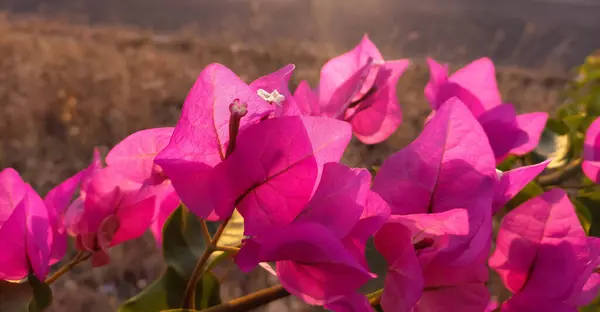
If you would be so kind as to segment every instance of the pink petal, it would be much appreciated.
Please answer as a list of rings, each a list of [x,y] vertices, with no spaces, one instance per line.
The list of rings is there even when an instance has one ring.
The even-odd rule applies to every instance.
[[[135,202],[127,204],[119,208],[116,215],[119,221],[120,225],[111,242],[111,246],[117,245],[125,241],[137,238],[139,237],[149,228],[155,213],[156,202],[156,196],[140,199]]]
[[[27,220],[26,224],[27,228],[27,255],[32,268],[35,274],[40,280],[44,280],[49,270],[49,263],[53,238],[51,225],[48,216],[47,210],[41,198],[30,185],[26,185],[27,189],[27,193],[23,199],[23,204],[26,206]]]
[[[516,117],[518,126],[520,130],[519,134],[513,148],[510,152],[510,154],[519,155],[523,155],[532,151],[539,144],[540,138],[549,116],[548,113],[542,112],[532,113],[519,115]]]
[[[580,278],[573,288],[577,289],[582,283],[581,292],[574,295],[574,304],[580,306],[584,306],[589,304],[597,297],[600,290],[600,273],[597,271],[600,266],[600,238],[594,237],[587,237],[588,248],[590,253],[589,258],[591,261],[586,264],[586,269],[580,276]]]
[[[498,211],[515,196],[530,182],[544,170],[550,162],[550,160],[545,161],[534,165],[521,167],[502,173],[500,180],[495,192],[495,195],[492,207],[492,213],[494,214]]]
[[[370,173],[365,169],[352,169],[338,163],[327,163],[323,168],[323,173],[316,191],[304,211],[296,218],[295,222],[314,222],[319,223],[327,227],[337,237],[341,239],[347,235],[357,223],[363,211],[363,207],[370,187],[371,179]]]
[[[53,243],[50,262],[51,266],[62,259],[66,253],[67,249],[67,233],[64,222],[64,215],[71,202],[74,200],[75,193],[79,188],[82,178],[86,174],[86,170],[84,170],[64,181],[49,192],[44,199],[44,202],[48,210],[48,217],[51,223],[53,230]]]
[[[26,212],[27,208],[23,200],[27,192],[27,188],[25,183],[14,169],[10,168],[6,168],[0,172],[0,251],[0,280],[20,280],[27,276],[29,269],[27,256],[26,237],[27,230],[25,225],[27,219]]]
[[[324,306],[324,308],[331,311],[340,312],[370,312],[375,311],[371,305],[365,295],[358,293],[354,293],[354,294],[347,296],[335,301],[328,304]]]
[[[273,111],[272,106],[260,98],[255,92],[230,70],[219,64],[209,64],[200,74],[196,82],[185,101],[180,119],[166,148],[156,156],[155,162],[162,167],[166,175],[172,182],[182,200],[190,210],[206,219],[214,210],[211,205],[207,205],[207,201],[199,196],[198,189],[209,184],[209,171],[217,164],[223,160],[229,139],[229,123],[230,115],[229,106],[236,98],[248,105],[248,114],[241,119],[240,132],[269,114]]]
[[[265,226],[289,223],[304,209],[316,186],[316,181],[320,180],[322,169],[325,162],[338,162],[351,137],[350,126],[345,122],[322,117],[310,117],[290,116],[266,120],[248,129],[239,136],[235,151],[231,155],[219,168],[219,175],[228,177],[229,184],[218,185],[220,191],[213,191],[222,199],[214,200],[220,204],[215,211],[222,216],[230,214],[236,204],[245,221],[245,234],[252,235]],[[227,194],[228,190],[233,190],[233,194]]]
[[[583,171],[589,179],[597,183],[600,181],[600,118],[597,118],[589,127],[586,133],[584,144],[584,151],[583,156],[584,160],[582,166]]]
[[[485,283],[470,283],[461,285],[435,288],[431,289],[426,289],[417,306],[418,311],[431,311],[468,312],[478,312],[485,311],[490,301],[490,294]]]
[[[155,240],[158,246],[162,246],[162,233],[164,225],[169,217],[177,208],[181,204],[179,199],[171,184],[164,187],[168,189],[161,192],[161,196],[157,197],[157,204],[155,214],[150,228],[155,238]]]
[[[349,122],[351,122],[355,134],[359,140],[366,144],[375,144],[384,141],[396,131],[402,120],[402,113],[398,101],[396,87],[398,80],[409,64],[409,60],[398,60],[384,63],[380,69],[374,83],[376,90],[374,94],[369,95],[354,109],[349,109],[346,115]]]
[[[108,154],[106,158],[106,164],[116,169],[121,174],[135,182],[143,183],[156,177],[159,173],[155,167],[154,159],[158,153],[166,147],[173,133],[174,127],[167,127],[165,128],[157,128],[142,130],[134,133],[127,137],[113,148]]]
[[[313,91],[307,81],[303,80],[299,84],[294,94],[294,98],[299,109],[303,115],[311,115],[316,116],[320,115],[319,101],[317,93]]]
[[[498,163],[504,159],[515,145],[516,140],[519,136],[520,131],[517,126],[516,111],[513,105],[509,104],[503,104],[494,107],[482,114],[478,119],[488,137],[489,141]]]
[[[491,59],[485,57],[474,61],[459,70],[450,76],[449,81],[457,84],[464,88],[474,95],[481,103],[486,110],[502,104],[501,96],[497,85],[495,67]]]
[[[446,211],[455,208],[466,208],[472,218],[479,218],[490,213],[493,186],[496,180],[495,163],[492,151],[482,128],[465,106],[454,98],[442,106],[425,128],[419,137],[407,147],[385,160],[374,181],[373,190],[389,203],[393,214],[410,214]]]
[[[414,250],[410,230],[403,225],[398,223],[388,223],[381,228],[375,236],[375,247],[384,257],[388,264],[388,271],[385,280],[384,290],[381,300],[381,306],[386,311],[412,311],[413,307],[422,295],[424,284],[423,278],[418,260]]]
[[[427,58],[428,68],[429,66],[430,78],[425,89],[425,96],[431,105],[433,109],[438,109],[440,104],[444,103],[437,103],[437,97],[440,90],[443,85],[447,82],[448,76],[448,64],[441,64],[430,58]]]
[[[376,47],[369,39],[366,34],[361,41],[355,48],[348,52],[330,60],[323,66],[320,74],[319,97],[321,112],[323,115],[335,118],[341,114],[350,103],[350,102],[359,98],[369,90],[373,83],[373,78],[377,74],[378,66],[372,66],[373,63],[379,63],[383,62],[383,58]]]
[[[276,90],[286,98],[280,105],[274,104],[275,106],[274,117],[300,115],[301,113],[296,102],[289,89],[289,82],[292,74],[295,68],[295,64],[289,64],[277,71],[265,76],[259,78],[251,83],[250,87],[256,92],[259,88],[271,93]]]
[[[565,301],[571,294],[573,283],[585,269],[584,264],[585,260],[589,255],[585,235],[574,209],[566,193],[560,189],[554,189],[526,202],[509,213],[503,219],[498,236],[496,249],[489,261],[490,267],[496,270],[502,279],[506,287],[514,293],[522,291],[532,298],[544,298],[551,301]]]

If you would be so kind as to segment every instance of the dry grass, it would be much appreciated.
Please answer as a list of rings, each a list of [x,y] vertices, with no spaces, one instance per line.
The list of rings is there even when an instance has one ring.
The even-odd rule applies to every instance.
[[[134,131],[145,128],[175,124],[182,102],[199,71],[210,62],[218,62],[230,67],[248,81],[274,70],[289,62],[298,65],[293,84],[305,78],[315,85],[320,66],[331,55],[318,47],[283,42],[264,47],[247,47],[234,43],[210,42],[182,33],[167,37],[133,29],[75,27],[67,24],[42,20],[10,21],[6,16],[0,16],[0,168],[14,167],[42,193],[87,165],[94,145],[106,149]],[[162,265],[151,238],[143,238],[112,250],[113,266],[91,271],[84,265],[55,285],[56,300],[53,311],[113,311],[122,300],[133,295],[158,275]],[[389,141],[373,146],[364,146],[353,142],[344,159],[349,165],[366,166],[380,163],[383,158],[412,140],[420,130],[423,118],[430,112],[423,98],[423,88],[428,78],[426,69],[418,62],[402,77],[398,91],[406,121]],[[545,74],[506,68],[501,68],[498,77],[505,98],[516,105],[520,111],[550,110],[559,104],[561,91],[567,76]],[[250,284],[237,277],[227,291],[227,296],[235,296],[258,287],[268,281],[255,282],[266,278],[253,276]],[[274,306],[272,311],[282,311],[282,306]]]

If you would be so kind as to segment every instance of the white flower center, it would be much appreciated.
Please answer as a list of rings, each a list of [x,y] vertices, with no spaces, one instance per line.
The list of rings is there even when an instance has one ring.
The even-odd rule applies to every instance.
[[[281,105],[281,104],[285,99],[285,97],[276,90],[274,90],[270,93],[263,89],[258,89],[257,92],[258,96],[262,98],[264,100],[270,103],[273,103],[277,105]]]

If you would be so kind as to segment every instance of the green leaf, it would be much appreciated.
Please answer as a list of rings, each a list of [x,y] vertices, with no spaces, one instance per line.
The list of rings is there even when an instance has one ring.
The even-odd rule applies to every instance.
[[[30,285],[26,282],[16,283],[4,281],[0,280],[0,311],[23,312],[29,311],[29,305],[31,300],[33,296],[33,290]]]
[[[580,201],[576,199],[572,199],[572,201],[575,207],[576,212],[580,222],[586,233],[590,233],[589,232],[592,222],[592,218],[593,218],[588,208]]]
[[[120,312],[159,312],[171,309],[176,309],[181,306],[185,289],[187,284],[187,280],[182,278],[171,268],[167,268],[164,274],[157,280],[133,298],[128,299],[118,310]],[[196,309],[203,309],[220,303],[220,288],[218,280],[211,272],[206,272],[201,281],[198,282],[196,290]]]
[[[542,194],[544,191],[542,187],[538,185],[534,180],[528,184],[513,198],[508,202],[506,206],[508,210],[512,210],[528,200]]]
[[[574,132],[578,131],[579,128],[584,120],[585,120],[586,116],[585,114],[579,113],[581,114],[571,115],[564,118],[563,119],[563,123],[567,126],[569,131]]]
[[[377,291],[383,288],[385,276],[387,275],[388,264],[384,257],[376,250],[374,243],[373,238],[370,238],[367,242],[365,249],[365,255],[368,265],[371,270],[371,272],[377,275],[377,277],[370,280],[359,290],[363,293],[372,293]]]
[[[37,279],[33,273],[28,276],[28,282],[32,289],[33,293],[33,297],[30,303],[29,310],[31,312],[39,312],[44,310],[50,306],[52,302],[53,296],[52,291],[49,285]]]
[[[551,131],[544,129],[541,136],[540,142],[534,151],[538,155],[545,159],[553,159],[548,166],[549,169],[552,169],[564,166],[569,160],[570,144],[571,144],[569,135],[558,135]]]
[[[502,171],[508,171],[512,169],[518,158],[519,157],[517,157],[513,155],[509,155],[508,157],[499,164],[497,166],[498,169]]]
[[[564,135],[568,133],[569,132],[569,128],[562,120],[558,120],[553,118],[549,118],[546,125],[546,128],[556,134],[560,135]]]
[[[584,215],[590,222],[588,230],[588,235],[598,237],[600,237],[600,191],[596,190],[580,190],[576,198],[576,201],[586,208],[589,214]]]
[[[163,256],[168,267],[161,277],[136,296],[128,300],[120,307],[119,312],[159,312],[165,310],[181,308],[184,294],[188,281],[192,274],[199,259],[206,249],[206,242],[203,236],[202,222],[182,204],[169,218],[165,224],[163,231]],[[197,282],[195,297],[196,309],[203,309],[220,303],[220,283],[213,273],[204,268],[203,278]],[[206,222],[210,232],[215,232],[218,224]]]

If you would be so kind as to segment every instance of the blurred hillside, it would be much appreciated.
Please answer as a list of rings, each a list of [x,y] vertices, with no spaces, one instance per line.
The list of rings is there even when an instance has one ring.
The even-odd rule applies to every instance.
[[[358,41],[364,32],[368,32],[386,54],[420,58],[429,55],[448,61],[463,63],[484,55],[490,56],[502,65],[535,68],[566,69],[578,64],[587,54],[600,47],[597,35],[600,31],[600,2],[592,0],[368,0],[142,0],[0,0],[0,8],[19,13],[41,13],[46,16],[61,16],[84,23],[118,25],[127,24],[162,31],[175,31],[185,27],[194,29],[204,38],[210,37],[214,39],[268,45],[275,41],[287,40],[317,43],[337,52],[348,49]]]

